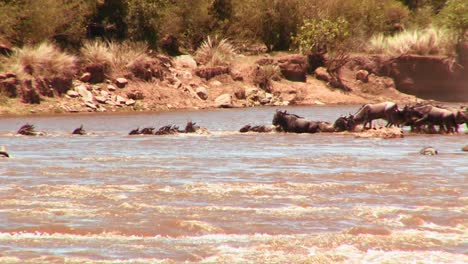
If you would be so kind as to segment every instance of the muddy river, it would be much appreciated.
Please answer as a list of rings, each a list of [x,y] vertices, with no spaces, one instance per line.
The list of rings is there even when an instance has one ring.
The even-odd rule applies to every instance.
[[[459,135],[410,135],[400,139],[371,139],[342,134],[324,134],[242,133],[235,132],[245,124],[270,124],[276,108],[179,111],[161,113],[13,117],[0,117],[0,145],[6,146],[12,158],[0,160],[0,263],[200,263],[468,263],[468,153],[460,150],[468,141],[465,127]],[[137,127],[176,124],[183,127],[189,119],[206,128],[212,133],[204,135],[128,136],[129,131]],[[333,121],[338,117],[355,111],[359,106],[322,106],[318,107],[290,107],[285,109],[313,120]],[[26,122],[34,124],[37,130],[47,131],[47,136],[29,137],[15,135],[15,131]],[[423,156],[419,154],[420,148],[431,145],[439,150],[438,156]],[[82,124],[91,136],[70,136],[71,131]]]

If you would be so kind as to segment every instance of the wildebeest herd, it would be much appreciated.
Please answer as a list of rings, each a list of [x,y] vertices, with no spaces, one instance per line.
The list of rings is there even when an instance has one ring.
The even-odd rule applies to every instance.
[[[465,106],[455,108],[425,103],[420,103],[412,105],[406,105],[400,109],[397,104],[393,102],[383,102],[374,104],[366,104],[360,107],[356,113],[338,117],[334,123],[323,121],[313,121],[292,113],[286,111],[276,110],[271,125],[253,125],[247,124],[238,131],[242,133],[249,132],[256,132],[260,133],[273,132],[298,133],[337,132],[355,132],[372,128],[372,122],[378,119],[382,119],[387,121],[386,127],[396,126],[398,127],[409,126],[414,133],[458,133],[459,126],[464,124],[468,130],[468,108]],[[183,133],[209,133],[207,129],[197,125],[190,120],[186,125],[184,130],[175,125],[166,125],[156,129],[152,127],[137,128],[130,131],[128,135],[173,135]],[[41,131],[36,131],[34,125],[28,124],[24,124],[16,133],[28,136],[40,136],[47,134]],[[88,135],[82,125],[71,133],[75,135]],[[10,157],[3,146],[0,152],[0,157]],[[437,153],[433,151],[430,153]]]
[[[397,104],[393,102],[384,102],[373,104],[366,104],[360,107],[356,113],[345,116],[338,117],[334,123],[323,121],[313,121],[292,113],[286,111],[276,110],[272,121],[272,125],[253,125],[247,124],[238,131],[242,133],[249,132],[269,132],[304,133],[331,132],[341,132],[346,131],[353,132],[372,128],[372,122],[377,119],[382,119],[387,121],[386,127],[396,126],[399,127],[407,126],[411,127],[411,132],[422,133],[458,133],[459,126],[464,124],[468,129],[468,108],[464,106],[456,108],[421,103],[413,105],[406,105],[400,109]],[[184,130],[175,125],[166,125],[159,128],[151,127],[137,128],[130,131],[128,135],[172,135],[182,133],[186,133],[207,132],[207,129],[197,125],[190,120],[186,125]],[[16,134],[31,136],[45,135],[46,132],[36,131],[34,125],[26,124],[21,127]],[[71,133],[78,135],[88,135],[82,125]],[[362,124],[362,129],[357,127]]]
[[[343,116],[339,117],[333,124],[325,121],[312,121],[300,116],[283,111],[277,110],[272,121],[273,128],[245,125],[239,132],[269,132],[273,130],[277,131],[299,133],[334,132],[341,132],[346,131],[353,132],[357,130],[358,125],[362,125],[362,129],[368,129],[372,128],[372,122],[377,119],[383,119],[387,121],[386,127],[397,126],[397,127],[410,126],[412,132],[423,133],[458,133],[459,125],[465,124],[468,129],[468,108],[465,107],[455,108],[425,104],[405,105],[401,110],[396,103],[390,102],[385,102],[374,104],[365,104],[353,115]],[[435,129],[438,125],[438,130]]]

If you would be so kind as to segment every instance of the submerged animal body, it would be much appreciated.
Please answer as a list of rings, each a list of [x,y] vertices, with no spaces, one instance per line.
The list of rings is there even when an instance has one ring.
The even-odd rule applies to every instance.
[[[366,125],[369,124],[369,128],[372,128],[372,121],[378,119],[384,119],[388,121],[386,127],[396,124],[396,114],[398,111],[398,107],[396,103],[390,102],[381,102],[383,103],[371,104],[367,104],[363,105],[353,117],[355,124],[363,124],[363,127],[366,128]]]
[[[322,132],[335,132],[336,130],[333,124],[330,123],[325,121],[318,121],[319,131]]]
[[[281,111],[277,110],[273,118],[272,123],[275,126],[279,126],[283,132],[302,133],[314,133],[319,132],[319,126],[318,122],[308,120],[304,118],[294,114],[290,114],[285,111]]]
[[[269,125],[257,125],[253,126],[249,124],[244,126],[239,130],[239,132],[243,133],[250,132],[265,133],[274,132],[272,131],[280,132],[282,128]]]
[[[424,148],[420,150],[420,154],[423,155],[430,155],[428,156],[437,155],[438,153],[438,152],[435,148],[428,146],[430,147],[424,147]]]

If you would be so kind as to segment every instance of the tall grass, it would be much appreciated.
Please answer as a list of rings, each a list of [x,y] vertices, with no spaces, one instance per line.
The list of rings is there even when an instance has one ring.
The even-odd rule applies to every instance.
[[[72,79],[77,72],[78,59],[74,56],[64,52],[52,44],[47,42],[44,42],[35,46],[25,46],[22,48],[16,48],[11,56],[5,62],[6,66],[4,67],[15,71],[20,77],[36,77],[51,80],[55,78],[68,79]]]
[[[283,77],[280,70],[279,66],[271,64],[266,64],[258,67],[255,71],[254,80],[254,84],[258,86],[264,90],[268,92],[272,92],[272,81],[279,81]]]
[[[456,38],[454,34],[448,30],[440,28],[431,27],[426,29],[418,29],[405,31],[392,36],[385,36],[381,34],[374,35],[370,40],[368,51],[374,53],[382,53],[392,55],[412,54],[417,55],[445,55],[452,56],[455,52]]]
[[[102,66],[104,69],[107,77],[115,77],[119,75],[124,75],[133,67],[149,59],[149,55],[147,55],[148,46],[146,44],[138,42],[125,42],[121,43],[115,42],[89,41],[84,43],[83,47],[81,49],[81,55],[84,65],[88,65],[93,64]]]
[[[198,63],[208,66],[228,66],[233,59],[235,55],[236,51],[235,47],[226,39],[212,38],[208,36],[207,38],[201,45],[197,50],[195,54],[195,58]]]

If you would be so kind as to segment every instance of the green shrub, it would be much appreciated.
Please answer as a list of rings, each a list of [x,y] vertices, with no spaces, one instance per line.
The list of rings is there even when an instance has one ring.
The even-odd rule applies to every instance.
[[[226,66],[230,64],[235,55],[235,49],[233,45],[226,39],[220,39],[217,37],[211,38],[208,36],[207,38],[197,50],[195,56],[196,61],[201,64],[208,66]]]
[[[160,19],[161,14],[161,9],[165,8],[165,4],[164,1],[154,1],[128,0],[128,6],[126,15],[125,20],[127,27],[128,38],[134,41],[144,41],[148,43],[151,48],[156,48],[157,43],[160,37],[160,33],[159,31],[161,22]]]
[[[158,30],[160,36],[169,35],[175,35],[180,42],[182,47],[191,50],[195,50],[212,30],[211,26],[213,17],[209,13],[209,9],[211,2],[210,0],[188,0],[184,1],[169,1],[170,3],[160,10],[160,27]]]
[[[47,0],[20,0],[16,1],[0,1],[0,34],[13,43],[20,45],[27,44],[36,44],[47,40],[61,42],[78,42],[85,36],[86,30],[85,24],[88,16],[94,12],[97,0],[81,1]]]
[[[291,35],[295,35],[298,25],[302,22],[301,0],[285,0],[281,1],[259,0],[239,0],[233,2],[233,17],[227,31],[231,37],[252,39],[253,40],[259,40],[265,44],[269,51],[274,50],[285,50],[289,49],[291,42]]]
[[[293,38],[300,51],[306,54],[322,54],[332,52],[342,45],[349,37],[349,24],[345,19],[341,17],[334,21],[327,19],[313,19],[304,21],[304,23],[300,28],[298,34]]]
[[[442,26],[446,27],[454,31],[457,37],[457,41],[461,43],[462,42],[466,41],[466,33],[468,30],[468,2],[465,0],[448,0],[445,7],[441,11],[438,16],[438,24]]]

